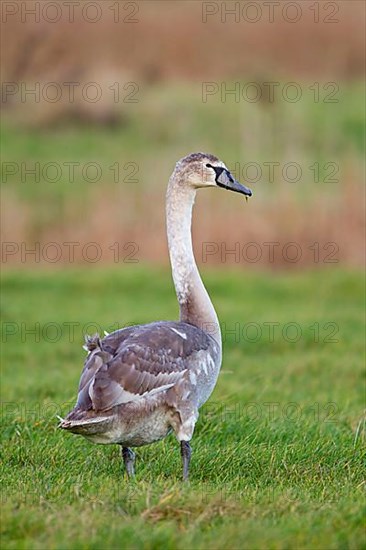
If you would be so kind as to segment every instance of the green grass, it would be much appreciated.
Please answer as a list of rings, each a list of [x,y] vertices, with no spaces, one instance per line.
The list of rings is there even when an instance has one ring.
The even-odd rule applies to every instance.
[[[169,272],[146,267],[126,266],[122,269],[85,271],[5,273],[4,277],[3,322],[3,447],[2,547],[10,549],[35,548],[196,548],[365,548],[363,525],[364,485],[363,466],[365,435],[363,420],[363,288],[361,275],[331,269],[300,275],[247,275],[242,272],[210,272],[204,277],[219,313],[225,335],[223,369],[213,396],[202,410],[193,441],[193,454],[190,485],[182,485],[179,451],[174,437],[137,451],[137,481],[129,483],[122,470],[119,449],[115,446],[95,446],[78,437],[57,431],[55,414],[64,414],[74,399],[84,354],[81,348],[83,326],[94,321],[107,330],[122,324],[176,318],[177,309]],[[287,339],[282,336],[285,325],[290,322],[301,328],[301,337],[294,343],[287,341],[295,335],[289,330]],[[269,337],[267,322],[277,322],[273,339]],[[73,336],[65,323],[76,322]],[[318,338],[314,337],[315,323],[319,324]],[[37,332],[26,334],[24,330],[33,329]]]

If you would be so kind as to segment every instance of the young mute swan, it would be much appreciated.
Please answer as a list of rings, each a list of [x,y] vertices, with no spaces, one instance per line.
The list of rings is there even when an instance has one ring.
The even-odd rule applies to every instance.
[[[191,451],[190,442],[198,416],[198,409],[210,396],[216,383],[221,365],[222,349],[220,327],[215,310],[200,277],[194,258],[191,237],[191,215],[197,188],[218,187],[251,196],[253,192],[233,178],[225,164],[211,154],[193,153],[178,161],[169,182],[166,198],[166,214],[169,251],[173,278],[180,309],[180,321],[161,321],[126,328],[113,332],[101,340],[98,335],[87,338],[86,345],[88,353],[80,379],[76,406],[59,425],[63,429],[82,436],[95,443],[107,444],[114,443],[122,446],[122,455],[127,474],[133,477],[135,453],[129,448],[149,444],[162,439],[173,430],[180,444],[183,467],[183,480],[188,478]]]

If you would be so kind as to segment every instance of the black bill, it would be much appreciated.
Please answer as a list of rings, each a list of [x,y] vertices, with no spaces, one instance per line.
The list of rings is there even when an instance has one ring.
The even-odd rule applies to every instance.
[[[211,168],[215,171],[216,176],[215,179],[217,185],[222,188],[243,194],[247,197],[252,196],[252,190],[235,180],[228,170],[222,167],[216,167],[210,164],[205,165]]]

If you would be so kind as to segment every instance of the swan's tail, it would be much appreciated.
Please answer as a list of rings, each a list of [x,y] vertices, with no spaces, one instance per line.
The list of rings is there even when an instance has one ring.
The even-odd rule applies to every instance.
[[[112,421],[111,416],[96,416],[94,411],[84,411],[78,408],[75,408],[69,413],[65,419],[58,416],[60,421],[58,428],[77,434],[86,436],[91,435],[96,435],[103,432],[111,425]]]

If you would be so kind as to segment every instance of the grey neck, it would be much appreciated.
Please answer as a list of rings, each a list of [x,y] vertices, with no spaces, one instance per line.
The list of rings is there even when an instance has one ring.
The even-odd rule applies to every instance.
[[[212,336],[221,347],[221,334],[218,319],[213,305],[201,279],[195,260],[192,246],[191,229],[192,211],[196,193],[195,189],[180,181],[173,172],[169,182],[166,199],[166,210],[168,245],[174,284],[180,308],[180,320],[197,326]]]

